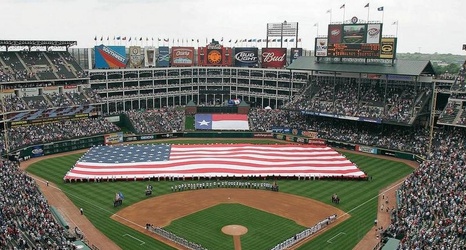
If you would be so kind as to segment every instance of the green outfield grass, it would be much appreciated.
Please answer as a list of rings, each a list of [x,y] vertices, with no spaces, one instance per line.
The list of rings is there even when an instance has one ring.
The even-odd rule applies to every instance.
[[[280,191],[311,198],[332,205],[330,198],[333,193],[337,193],[342,200],[338,207],[350,214],[351,218],[338,225],[300,248],[301,249],[352,249],[371,228],[377,213],[377,197],[379,190],[400,179],[413,171],[410,167],[402,163],[349,153],[343,153],[371,177],[373,181],[317,181],[279,180]],[[119,210],[147,198],[143,193],[149,181],[135,182],[131,181],[92,183],[63,183],[63,177],[81,155],[76,154],[58,158],[43,160],[32,165],[27,171],[57,184],[78,207],[83,207],[86,215],[94,225],[123,249],[140,249],[139,243],[134,238],[144,241],[144,249],[172,249],[172,248],[113,220],[109,217]],[[161,182],[150,182],[154,187],[153,197],[171,193],[170,187],[182,182],[159,181]],[[196,232],[186,232],[183,236],[193,240],[208,247],[210,238],[206,241],[191,234],[207,235],[211,234],[210,229],[201,229],[196,225]],[[221,143],[277,143],[277,141],[236,139],[224,139]],[[122,207],[114,208],[112,204],[115,193],[120,191],[126,196]],[[254,237],[255,241],[247,244],[260,244],[268,242],[268,238]],[[183,219],[176,222],[177,227],[189,227],[189,223],[195,223],[188,220],[184,226]],[[183,140],[175,143],[199,143],[199,141],[191,140]],[[211,223],[207,215],[204,224]],[[254,225],[248,226],[249,230],[255,230]],[[265,248],[244,248],[247,249],[267,249]],[[214,246],[210,249],[221,249]],[[206,138],[205,143],[210,143]]]

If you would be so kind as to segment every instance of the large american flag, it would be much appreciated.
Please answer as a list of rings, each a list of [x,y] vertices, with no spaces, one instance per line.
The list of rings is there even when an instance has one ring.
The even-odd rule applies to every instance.
[[[264,145],[242,144],[214,144],[192,145],[168,145],[149,144],[145,145],[136,144],[132,145],[106,146],[93,147],[77,161],[74,167],[65,175],[64,179],[117,179],[161,177],[212,177],[271,176],[299,176],[303,177],[318,176],[332,176],[361,177],[366,175],[356,165],[334,150],[326,146],[306,145]]]

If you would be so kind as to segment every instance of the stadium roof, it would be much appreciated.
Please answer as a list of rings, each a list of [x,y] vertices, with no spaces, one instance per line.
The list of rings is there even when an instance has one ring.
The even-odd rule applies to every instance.
[[[67,47],[75,45],[77,45],[77,41],[60,41],[40,40],[0,40],[0,46],[11,47],[11,46],[28,47],[40,46],[49,47]]]
[[[322,62],[317,62],[315,57],[299,57],[290,64],[286,69],[295,70],[320,71],[339,72],[359,73],[378,74],[405,75],[417,76],[425,74],[434,76],[435,72],[430,61],[399,60],[397,60],[393,65],[389,64],[385,65],[377,64],[334,63]]]

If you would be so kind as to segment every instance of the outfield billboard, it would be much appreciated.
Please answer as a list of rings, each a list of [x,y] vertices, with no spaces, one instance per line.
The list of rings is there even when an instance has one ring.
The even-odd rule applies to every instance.
[[[368,24],[367,26],[366,43],[371,44],[379,44],[381,39],[382,29],[382,25],[379,23],[375,23],[377,24]]]
[[[139,46],[130,46],[129,49],[129,68],[141,68],[143,65],[144,58],[143,55],[143,51],[141,47]]]
[[[387,59],[395,59],[396,55],[396,48],[397,38],[383,38],[381,39],[380,48],[380,58]]]
[[[162,46],[160,47],[159,47],[157,63],[157,67],[169,67],[170,61],[170,56],[169,47],[167,46]]]
[[[125,68],[126,66],[127,60],[125,46],[110,46],[100,45],[95,47],[94,51],[95,55],[95,59],[94,64],[95,64],[95,68],[100,69],[112,69]]]
[[[343,31],[342,29],[342,25],[338,24],[338,25],[331,24],[328,28],[328,43],[333,44],[337,43],[341,43]]]
[[[327,51],[328,47],[327,38],[316,38],[316,43],[315,56],[318,57],[326,57],[328,52]]]
[[[287,49],[285,48],[263,48],[261,53],[262,65],[263,68],[281,68],[285,67],[286,63],[286,55]]]
[[[242,47],[238,48],[234,48],[234,63],[235,67],[257,67],[259,63],[258,48],[250,47]]]
[[[155,67],[156,65],[156,48],[152,46],[146,46],[144,50],[144,66],[147,67]]]
[[[206,65],[209,66],[219,66],[223,65],[223,51],[221,47],[219,48],[217,48],[207,49],[207,58]]]
[[[291,48],[290,53],[291,53],[290,56],[290,63],[291,63],[299,57],[301,57],[303,53],[303,49],[301,48]]]
[[[113,144],[117,144],[123,142],[123,132],[118,132],[116,133],[105,134],[104,136],[104,139],[105,145]]]
[[[171,66],[177,67],[178,66],[193,66],[194,62],[194,47],[172,47],[171,60]]]

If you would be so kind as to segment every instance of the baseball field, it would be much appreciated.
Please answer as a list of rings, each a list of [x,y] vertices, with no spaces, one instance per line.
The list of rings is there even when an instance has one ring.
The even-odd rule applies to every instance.
[[[302,246],[298,249],[352,249],[372,227],[377,214],[377,198],[380,190],[396,182],[412,172],[412,168],[403,163],[359,154],[343,152],[343,154],[371,177],[369,181],[303,180],[276,180],[281,189],[279,193],[260,190],[215,189],[186,191],[173,193],[171,187],[185,183],[210,182],[206,180],[172,181],[167,180],[153,181],[132,181],[64,183],[62,178],[82,154],[71,153],[64,156],[48,158],[36,162],[27,168],[28,172],[52,183],[64,192],[78,208],[83,208],[85,215],[98,230],[102,232],[122,249],[174,249],[154,238],[154,234],[144,229],[146,224],[162,219],[166,219],[160,226],[189,240],[200,244],[209,249],[234,249],[231,237],[223,234],[220,229],[226,224],[242,224],[250,230],[242,238],[243,249],[268,249],[315,223],[307,217],[318,216],[327,210],[334,209],[340,214],[335,225]],[[282,142],[275,140],[222,139],[222,143],[253,143],[258,144]],[[118,191],[124,194],[123,206],[113,207],[113,199]],[[294,204],[293,197],[315,203],[302,207]],[[340,205],[331,203],[331,197],[336,192],[341,199]],[[148,183],[154,187],[152,195],[147,197],[144,192]],[[199,140],[179,139],[172,143],[199,143]],[[282,204],[286,206],[278,212],[267,209]],[[273,200],[273,194],[286,195],[277,200]],[[247,202],[261,199],[262,205]],[[272,182],[273,180],[254,180],[258,182]],[[227,192],[214,194],[210,191]],[[205,143],[213,143],[206,138]],[[175,195],[185,195],[176,199]],[[184,212],[180,212],[185,208],[191,208]],[[171,198],[170,202],[162,200]]]

